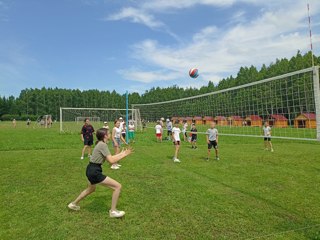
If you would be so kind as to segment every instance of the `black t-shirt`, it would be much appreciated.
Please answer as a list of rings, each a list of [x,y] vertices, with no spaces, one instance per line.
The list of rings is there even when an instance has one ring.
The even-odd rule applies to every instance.
[[[194,128],[191,128],[191,134],[193,132],[197,132],[197,129],[196,128],[192,129]],[[197,138],[197,134],[192,134],[192,138],[195,138],[193,139]]]
[[[93,135],[94,129],[92,125],[84,125],[82,128],[81,133],[85,139],[93,139]]]

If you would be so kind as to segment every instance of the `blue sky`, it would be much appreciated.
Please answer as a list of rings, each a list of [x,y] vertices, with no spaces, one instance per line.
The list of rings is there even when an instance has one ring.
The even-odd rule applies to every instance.
[[[18,95],[23,88],[59,87],[57,88],[115,90],[123,94],[126,90],[142,93],[152,87],[163,87],[175,85],[183,87],[199,87],[207,84],[209,80],[217,83],[221,78],[236,74],[241,66],[268,64],[278,58],[294,56],[299,48],[305,54],[310,48],[307,15],[307,1],[311,8],[313,44],[315,54],[320,55],[320,1],[290,0],[170,0],[61,0],[0,0],[0,96]],[[188,75],[188,69],[198,67],[201,75],[196,79],[191,79]]]

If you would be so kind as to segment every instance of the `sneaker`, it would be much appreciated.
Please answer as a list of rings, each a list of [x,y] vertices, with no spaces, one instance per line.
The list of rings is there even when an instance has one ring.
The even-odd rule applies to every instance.
[[[272,150],[271,148],[271,152],[274,152],[273,148]]]
[[[113,166],[112,164],[110,168],[116,170],[120,168],[115,164],[113,164]]]
[[[208,158],[207,156],[206,161],[209,161],[209,157]]]
[[[119,167],[123,166],[117,163],[115,165]]]
[[[77,205],[72,202],[69,204],[68,203],[68,208],[72,210],[79,211],[80,210],[80,206]]]
[[[197,146],[195,146],[194,149],[197,149]]]
[[[180,163],[181,161],[179,159],[175,158],[174,161],[176,163]]]
[[[109,214],[111,218],[119,218],[124,216],[125,214],[125,212],[124,211],[114,210],[113,211],[109,210]]]
[[[216,157],[216,160],[219,161],[220,160],[219,157]]]
[[[80,159],[83,160],[84,158],[82,155]]]
[[[192,149],[194,149],[194,146],[192,146]]]

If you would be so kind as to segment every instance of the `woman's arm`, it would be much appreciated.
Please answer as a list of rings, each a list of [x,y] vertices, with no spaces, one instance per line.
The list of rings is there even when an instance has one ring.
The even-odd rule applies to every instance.
[[[121,141],[127,145],[128,145],[128,144],[124,138],[123,137],[121,133],[120,137]]]
[[[133,149],[129,148],[125,150],[122,150],[119,154],[115,155],[112,156],[111,154],[106,156],[106,160],[110,163],[112,164],[116,163],[120,160],[124,158],[132,153],[133,153]]]

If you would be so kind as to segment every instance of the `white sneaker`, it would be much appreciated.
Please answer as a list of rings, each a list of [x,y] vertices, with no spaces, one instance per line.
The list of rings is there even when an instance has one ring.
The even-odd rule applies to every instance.
[[[119,167],[123,166],[117,163],[115,165]]]
[[[113,164],[110,168],[116,170],[120,168],[115,164]]]
[[[181,161],[179,159],[175,158],[174,161],[176,163],[180,163]]]
[[[274,152],[273,148],[272,150],[271,148],[271,152]]]
[[[124,211],[114,210],[113,211],[109,210],[109,214],[111,218],[119,218],[124,216],[125,214],[125,212]]]
[[[82,155],[80,159],[83,160],[84,158]]]
[[[80,210],[80,206],[77,205],[72,202],[69,204],[68,203],[68,208],[73,210],[78,211]]]

